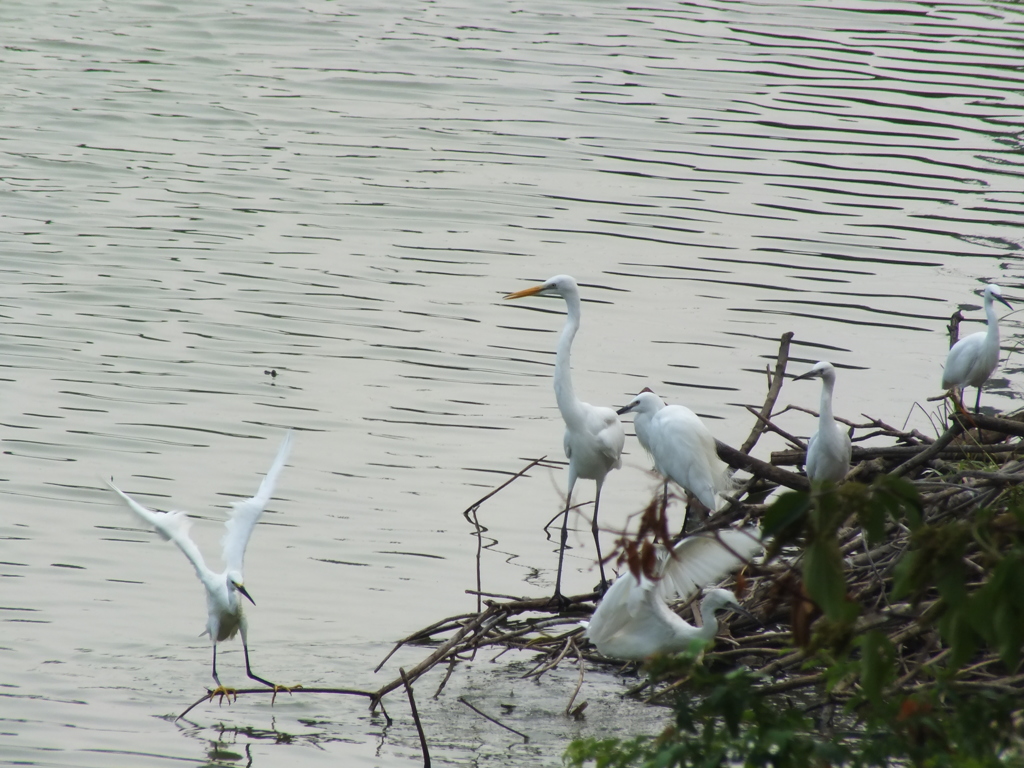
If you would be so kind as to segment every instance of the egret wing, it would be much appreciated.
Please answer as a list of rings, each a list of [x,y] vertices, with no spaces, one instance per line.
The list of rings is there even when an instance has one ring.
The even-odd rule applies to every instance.
[[[652,419],[648,433],[649,451],[654,458],[658,471],[698,497],[705,506],[714,511],[720,505],[715,495],[727,492],[732,489],[732,482],[728,474],[727,465],[719,459],[714,437],[710,431],[693,411],[681,405],[672,405],[659,410]]]
[[[704,587],[718,582],[731,572],[739,569],[753,556],[762,550],[763,546],[758,529],[752,527],[744,529],[725,529],[711,533],[688,537],[675,545],[670,556],[665,557],[662,567],[662,578],[657,584],[665,601],[676,597],[686,599]]]
[[[226,531],[223,541],[223,558],[227,570],[242,573],[243,567],[244,553],[253,530],[274,492],[278,477],[286,462],[293,442],[293,433],[289,430],[284,439],[272,465],[254,497],[232,503],[233,509],[229,518],[225,523]]]
[[[626,626],[630,620],[630,611],[636,597],[642,590],[641,585],[633,574],[627,571],[617,578],[601,600],[587,626],[585,634],[594,644],[600,646]]]
[[[942,379],[942,385],[944,389],[969,385],[976,386],[975,381],[979,361],[982,356],[986,338],[986,332],[977,332],[959,340],[949,351],[944,368]]]
[[[115,491],[140,520],[155,529],[164,540],[173,541],[190,561],[201,579],[211,574],[198,548],[188,534],[192,522],[184,511],[171,511],[167,512],[155,511],[141,505],[121,490],[109,480],[105,480],[108,486]]]
[[[601,425],[595,435],[599,445],[599,450],[607,459],[612,468],[619,468],[621,464],[621,455],[625,441],[625,431],[620,419],[613,409],[604,407],[594,408],[594,417]]]

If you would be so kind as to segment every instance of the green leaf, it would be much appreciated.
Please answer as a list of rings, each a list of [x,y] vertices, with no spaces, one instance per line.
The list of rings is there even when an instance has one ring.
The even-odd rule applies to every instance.
[[[859,642],[861,652],[860,677],[862,690],[870,701],[877,706],[882,704],[882,696],[885,688],[895,677],[895,648],[883,632],[875,630],[862,635]]]
[[[844,609],[846,586],[843,569],[843,560],[838,546],[834,540],[824,539],[815,541],[808,545],[805,552],[803,573],[805,586],[810,596],[830,620],[839,621],[848,613]]]
[[[811,498],[808,493],[791,491],[783,494],[777,498],[764,514],[762,522],[762,533],[765,538],[773,538],[779,541],[780,546],[795,540],[801,532],[811,506]]]

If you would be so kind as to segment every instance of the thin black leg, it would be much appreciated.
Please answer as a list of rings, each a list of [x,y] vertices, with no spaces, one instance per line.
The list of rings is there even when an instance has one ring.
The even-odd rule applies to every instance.
[[[212,671],[212,675],[216,683],[218,688],[223,688],[222,684],[217,673],[216,666],[216,661],[217,647],[215,642],[213,645],[213,656]]]
[[[273,688],[277,689],[279,686],[265,679],[254,674],[251,669],[246,639],[242,638],[247,676],[251,679],[255,680]]]
[[[567,502],[563,517],[560,539],[559,557],[556,578],[555,592],[553,598],[560,608],[565,606],[569,603],[561,593],[561,580],[563,567],[564,555],[567,543],[568,533],[567,527],[568,517],[571,501],[571,494]]]
[[[595,543],[601,579],[599,590],[602,595],[607,589],[607,582],[603,566],[603,558],[599,538],[599,528],[598,521],[599,507],[601,488],[601,483],[598,481],[592,524],[592,531]]]

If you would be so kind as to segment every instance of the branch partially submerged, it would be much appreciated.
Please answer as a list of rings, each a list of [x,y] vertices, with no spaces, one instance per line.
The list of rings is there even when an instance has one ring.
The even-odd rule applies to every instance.
[[[227,698],[231,701],[245,695],[272,695],[272,705],[280,693],[286,693],[290,696],[296,694],[323,694],[356,696],[370,699],[372,710],[379,706],[389,725],[392,721],[383,706],[381,698],[377,693],[358,689],[319,687],[304,687],[300,685],[289,689],[263,687],[257,688],[231,690],[227,693],[219,693],[214,690],[209,690],[177,716],[176,720],[183,718],[196,707],[205,702],[212,701],[215,697],[220,696],[220,705]]]

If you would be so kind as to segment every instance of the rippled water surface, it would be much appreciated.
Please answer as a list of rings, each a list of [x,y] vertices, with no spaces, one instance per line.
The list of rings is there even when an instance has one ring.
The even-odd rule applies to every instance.
[[[180,552],[139,527],[98,480],[107,474],[151,506],[192,510],[194,536],[213,562],[229,500],[254,493],[286,427],[297,429],[296,449],[247,554],[250,636],[255,671],[280,682],[376,688],[426,651],[413,649],[374,676],[372,670],[396,639],[441,617],[473,609],[475,540],[460,512],[535,456],[561,457],[561,424],[549,383],[563,303],[542,298],[502,303],[503,294],[564,271],[581,282],[584,323],[573,351],[576,392],[591,403],[621,405],[645,385],[698,411],[727,443],[743,441],[782,333],[794,331],[794,368],[828,357],[840,368],[835,411],[933,430],[948,315],[962,307],[968,332],[980,328],[980,287],[993,280],[1022,301],[1024,83],[1021,10],[1009,3],[825,2],[522,2],[94,2],[4,0],[0,89],[0,442],[0,764],[99,766],[162,764],[417,765],[420,749],[402,697],[393,698],[390,729],[356,700],[312,696],[197,708],[185,724],[168,720],[210,683],[202,590]],[[575,670],[523,683],[518,658],[461,667],[437,702],[428,697],[440,679],[424,678],[421,707],[437,764],[556,765],[569,738],[657,729],[659,717],[617,697],[628,681],[591,669],[584,687],[588,720],[572,723],[562,716]],[[480,510],[496,545],[483,556],[484,589],[540,597],[552,588],[556,556],[539,529],[560,508],[564,470],[532,470]],[[621,527],[653,488],[646,458],[630,436],[623,467],[604,486],[602,520]],[[1024,392],[1017,315],[1003,321],[1004,363],[982,403],[1005,410]],[[569,559],[568,591],[594,584],[589,533],[582,525]],[[532,736],[527,745],[456,703],[463,694]],[[239,643],[228,643],[218,657],[227,684],[244,679]],[[779,404],[817,405],[816,384],[787,385]],[[812,417],[794,412],[780,418],[792,433],[812,432]]]

